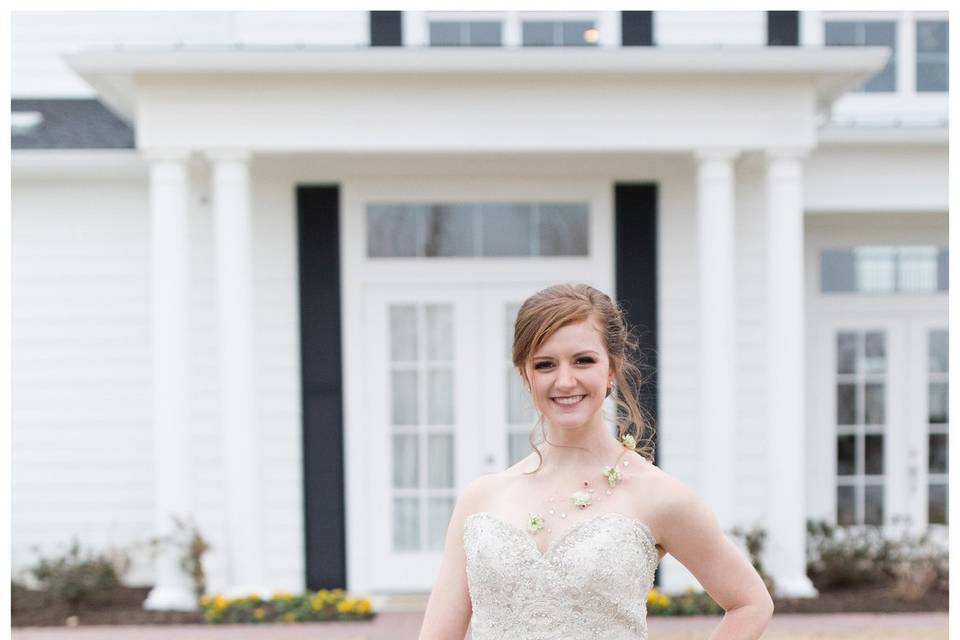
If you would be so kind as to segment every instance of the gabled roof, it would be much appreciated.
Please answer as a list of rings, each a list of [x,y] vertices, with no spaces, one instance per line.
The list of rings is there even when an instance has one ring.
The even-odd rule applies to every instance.
[[[32,99],[14,98],[11,102],[12,117],[15,126],[11,130],[11,149],[131,149],[135,147],[135,139],[132,127],[108,109],[98,99]],[[33,123],[18,131],[16,124],[18,114],[39,114],[31,119]]]

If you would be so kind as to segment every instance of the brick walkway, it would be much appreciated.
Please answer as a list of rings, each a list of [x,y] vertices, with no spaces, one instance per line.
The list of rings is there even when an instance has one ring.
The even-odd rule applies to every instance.
[[[334,623],[282,625],[179,626],[40,628],[14,629],[12,640],[417,640],[422,612],[382,613],[373,621],[365,623]],[[948,617],[946,613],[923,613],[919,614],[880,614],[780,615],[774,618],[764,638],[771,640],[871,640],[877,638],[888,640],[948,640]],[[686,617],[682,618],[652,617],[649,622],[651,640],[701,640],[720,618],[702,617]]]

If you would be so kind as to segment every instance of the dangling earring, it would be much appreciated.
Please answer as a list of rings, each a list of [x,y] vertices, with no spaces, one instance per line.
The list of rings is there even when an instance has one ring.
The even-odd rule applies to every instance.
[[[608,382],[608,388],[605,397],[609,397],[611,394],[613,390],[614,386],[614,380],[613,382],[612,380]]]

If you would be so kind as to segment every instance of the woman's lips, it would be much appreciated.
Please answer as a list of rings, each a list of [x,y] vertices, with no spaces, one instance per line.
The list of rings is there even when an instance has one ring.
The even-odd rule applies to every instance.
[[[551,398],[551,401],[558,407],[562,409],[572,409],[578,407],[583,400],[587,395],[580,395],[578,396],[569,396],[566,398],[579,398],[574,402],[561,402],[556,398]]]

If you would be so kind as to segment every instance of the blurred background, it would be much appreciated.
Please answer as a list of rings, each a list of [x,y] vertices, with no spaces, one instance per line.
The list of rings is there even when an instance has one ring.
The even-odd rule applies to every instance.
[[[586,282],[616,297],[636,327],[648,381],[640,393],[656,427],[657,464],[704,495],[731,536],[737,534],[779,598],[804,598],[856,586],[847,606],[914,586],[912,602],[946,602],[947,458],[948,25],[946,12],[698,11],[472,12],[19,12],[12,17],[12,565],[15,579],[36,584],[39,559],[62,556],[72,539],[91,553],[123,556],[123,584],[140,589],[147,609],[195,611],[199,594],[292,593],[336,587],[369,595],[379,610],[421,609],[438,570],[448,518],[458,492],[475,476],[504,469],[527,454],[534,414],[509,363],[513,318],[524,297],[555,282]],[[658,591],[678,595],[699,584],[669,556],[658,571]]]

